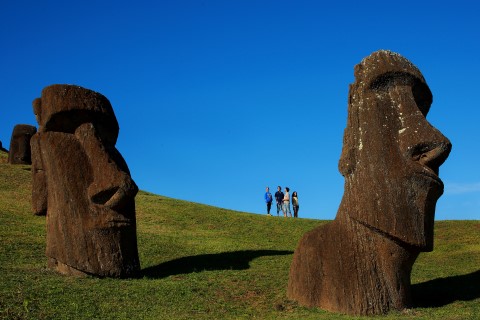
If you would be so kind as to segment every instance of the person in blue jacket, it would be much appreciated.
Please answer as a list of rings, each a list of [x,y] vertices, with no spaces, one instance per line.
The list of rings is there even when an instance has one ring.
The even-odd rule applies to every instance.
[[[266,191],[264,197],[267,207],[267,215],[270,216],[270,212],[271,206],[273,199],[272,195],[269,191],[269,187],[266,187]]]

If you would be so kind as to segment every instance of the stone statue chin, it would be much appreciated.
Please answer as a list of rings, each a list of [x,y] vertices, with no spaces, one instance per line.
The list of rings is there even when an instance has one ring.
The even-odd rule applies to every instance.
[[[288,288],[288,296],[303,305],[320,307],[327,310],[355,315],[371,315],[384,313],[392,309],[402,309],[411,305],[410,284],[410,273],[414,262],[420,251],[432,251],[435,204],[443,192],[443,184],[438,175],[440,166],[447,158],[451,149],[451,142],[446,138],[425,119],[432,102],[432,95],[420,71],[406,59],[395,53],[381,50],[372,54],[355,67],[355,82],[350,86],[347,125],[344,134],[343,149],[338,168],[345,179],[344,194],[335,219],[332,223],[316,228],[303,236],[295,252],[291,267]]]
[[[65,85],[52,85],[42,90],[42,96],[34,101],[34,110],[39,126],[39,132],[32,137],[33,171],[33,205],[35,214],[47,214],[47,245],[46,252],[50,267],[66,274],[87,274],[112,277],[126,277],[134,275],[140,268],[137,249],[135,207],[134,197],[139,189],[131,178],[127,165],[115,146],[119,128],[110,103],[103,95],[77,86]]]

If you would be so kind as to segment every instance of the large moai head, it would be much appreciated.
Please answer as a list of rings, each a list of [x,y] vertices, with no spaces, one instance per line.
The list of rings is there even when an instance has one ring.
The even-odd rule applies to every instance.
[[[417,247],[422,251],[430,251],[433,247],[433,232],[434,214],[436,202],[443,192],[443,184],[438,175],[440,166],[448,156],[452,143],[427,121],[426,117],[432,102],[432,95],[421,72],[405,58],[395,53],[381,50],[373,53],[355,67],[355,81],[350,87],[349,96],[348,119],[344,135],[344,143],[339,166],[340,171],[345,178],[345,195],[349,216],[364,225],[409,245]]]
[[[4,148],[3,147],[1,140],[0,143],[0,151],[7,152],[9,151]]]
[[[33,166],[33,200],[35,213],[47,213],[47,247],[46,251],[50,267],[67,274],[83,273],[101,276],[122,277],[132,276],[140,269],[137,249],[135,207],[134,198],[138,189],[131,177],[126,163],[115,147],[119,129],[112,107],[107,98],[98,93],[81,87],[70,85],[53,85],[43,89],[41,97],[33,101],[34,110],[39,126],[39,132],[32,138]]]
[[[30,141],[31,137],[35,134],[37,130],[34,126],[23,124],[19,124],[14,127],[11,138],[9,155],[8,158],[8,163],[13,164],[27,164],[27,165],[32,163],[31,158],[31,154]]]

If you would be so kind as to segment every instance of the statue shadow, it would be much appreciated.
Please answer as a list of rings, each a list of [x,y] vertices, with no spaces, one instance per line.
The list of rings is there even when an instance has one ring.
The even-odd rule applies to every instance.
[[[214,254],[205,254],[193,256],[188,256],[162,263],[158,265],[146,268],[141,270],[141,276],[148,278],[152,278],[156,279],[163,278],[174,275],[194,273],[195,272],[219,270],[245,270],[250,268],[250,262],[256,258],[267,256],[271,256],[288,255],[293,254],[293,251],[265,250],[243,250],[241,251],[237,251]]]
[[[412,286],[412,295],[414,307],[423,308],[432,308],[444,306],[457,301],[470,301],[480,297],[480,270],[468,274],[436,279],[413,285]]]

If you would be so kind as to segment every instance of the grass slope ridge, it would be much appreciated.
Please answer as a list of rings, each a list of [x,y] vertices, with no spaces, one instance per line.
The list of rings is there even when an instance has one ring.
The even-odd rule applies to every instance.
[[[46,268],[45,247],[45,222],[43,217],[36,217],[31,214],[30,201],[31,175],[30,166],[7,165],[5,153],[0,153],[0,319],[240,319],[354,319],[347,316],[329,313],[321,310],[303,308],[288,300],[285,294],[289,268],[295,246],[303,233],[326,221],[277,218],[232,211],[140,192],[136,197],[139,251],[143,274],[137,279],[119,279],[76,278],[59,275]],[[380,318],[389,319],[474,319],[480,312],[480,223],[476,221],[442,221],[436,223],[435,250],[418,258],[412,273],[413,292],[418,307],[402,312],[393,312]]]

